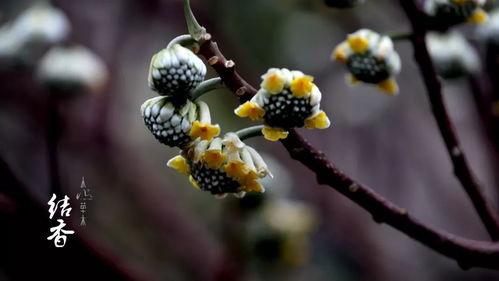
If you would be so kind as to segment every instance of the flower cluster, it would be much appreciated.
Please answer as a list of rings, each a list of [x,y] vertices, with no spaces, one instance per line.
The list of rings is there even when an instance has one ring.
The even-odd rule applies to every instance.
[[[145,101],[141,107],[141,114],[147,127],[159,142],[171,147],[184,148],[197,139],[210,140],[220,133],[220,126],[211,124],[210,111],[206,103],[193,101],[192,93],[202,85],[206,72],[206,67],[200,58],[189,49],[173,41],[166,48],[160,51],[152,57],[148,77],[149,87],[160,95]]]
[[[271,175],[267,166],[262,158],[255,149],[244,144],[235,133],[228,133],[222,138],[216,137],[210,141],[206,140],[197,140],[191,143],[187,148],[183,150],[182,154],[171,159],[167,165],[188,176],[190,181],[194,187],[209,192],[219,198],[224,198],[229,192],[238,197],[244,196],[246,192],[252,191],[257,192],[262,192],[265,190],[257,180]]]
[[[431,33],[427,34],[426,40],[429,52],[433,60],[438,73],[442,77],[447,79],[463,77],[478,72],[480,68],[480,60],[476,51],[460,33],[455,32],[445,34],[437,33]]]
[[[356,6],[364,2],[364,0],[325,0],[326,5],[327,5],[330,7],[343,9],[344,8],[351,8]]]
[[[351,84],[355,84],[360,81],[365,83],[374,84],[379,88],[389,94],[394,94],[398,93],[398,86],[393,77],[401,71],[401,64],[399,55],[394,49],[392,40],[387,36],[383,36],[375,32],[368,29],[361,29],[354,33],[348,35],[347,40],[339,44],[333,52],[332,58],[346,65],[350,73],[348,80]]]
[[[330,127],[330,122],[324,111],[320,110],[320,103],[322,95],[319,89],[313,82],[313,77],[305,75],[299,71],[291,71],[285,68],[281,69],[271,68],[262,77],[261,88],[251,100],[239,106],[235,111],[236,115],[243,117],[248,117],[253,120],[263,120],[265,124],[262,132],[266,139],[273,141],[286,138],[288,134],[288,130],[297,127],[305,127],[311,129],[317,128],[322,129]]]
[[[178,100],[172,97],[166,96],[159,96],[145,101],[141,107],[141,113],[148,129],[152,132],[156,139],[167,146],[183,148],[195,139],[210,140],[220,132],[220,127],[217,125],[211,125],[210,111],[206,103],[202,102],[192,102],[188,99]]]
[[[487,20],[487,15],[482,8],[487,0],[426,0],[424,7],[426,14],[437,19],[441,22],[448,24],[456,24],[464,22],[475,23],[481,23]]]

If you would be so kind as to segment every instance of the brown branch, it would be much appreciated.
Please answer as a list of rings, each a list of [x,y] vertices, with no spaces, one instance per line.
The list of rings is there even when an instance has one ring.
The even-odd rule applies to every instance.
[[[372,190],[368,187],[354,181],[328,161],[323,153],[319,151],[309,144],[293,129],[287,139],[281,141],[293,158],[307,167],[316,174],[319,183],[328,185],[344,195],[372,214],[375,221],[384,222],[439,253],[456,260],[462,268],[479,267],[499,269],[499,244],[495,243],[470,240],[437,230],[428,226],[414,218],[405,210],[395,205]],[[226,59],[219,49],[216,43],[211,40],[209,35],[200,47],[199,53],[207,59],[225,83],[239,98],[242,103],[256,93],[256,89],[248,84],[234,69],[234,63]]]
[[[452,162],[454,169],[454,173],[461,183],[473,204],[477,212],[484,224],[491,238],[495,241],[499,240],[499,221],[496,213],[491,204],[487,201],[479,183],[470,168],[459,141],[455,128],[447,111],[442,94],[442,88],[441,84],[426,46],[425,39],[428,28],[425,24],[425,18],[423,13],[419,8],[415,0],[399,0],[411,23],[413,31],[412,42],[414,49],[414,56],[425,82],[427,93],[431,103],[433,113],[443,139]]]

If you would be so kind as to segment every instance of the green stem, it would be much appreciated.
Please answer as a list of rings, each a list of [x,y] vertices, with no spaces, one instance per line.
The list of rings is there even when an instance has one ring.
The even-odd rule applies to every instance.
[[[211,91],[222,88],[223,87],[223,83],[221,77],[217,77],[201,82],[190,94],[189,100],[193,101],[197,99],[203,95]]]
[[[236,134],[239,138],[242,142],[243,141],[246,139],[253,137],[262,136],[262,130],[264,126],[262,125],[257,125],[259,126],[254,126],[242,129],[236,132]]]
[[[408,32],[392,32],[394,33],[389,33],[385,35],[389,37],[394,41],[407,40],[410,40],[413,35],[412,33]]]
[[[200,41],[206,33],[206,29],[199,24],[194,15],[191,9],[189,0],[184,0],[184,14],[189,32],[196,41]]]
[[[199,45],[195,39],[190,35],[188,34],[183,34],[185,35],[181,35],[171,40],[168,44],[166,48],[171,48],[176,44],[178,44],[184,47],[191,48],[195,46],[199,46]]]

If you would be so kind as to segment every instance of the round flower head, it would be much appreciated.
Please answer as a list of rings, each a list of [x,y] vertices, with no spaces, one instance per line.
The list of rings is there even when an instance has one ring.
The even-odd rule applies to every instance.
[[[260,155],[252,148],[244,144],[235,133],[228,133],[222,138],[216,137],[210,141],[198,139],[187,147],[182,154],[169,160],[167,165],[188,176],[191,183],[197,188],[209,192],[218,198],[222,198],[231,193],[238,197],[244,196],[246,192],[252,191],[259,192],[264,192],[264,189],[257,180],[267,176],[271,176],[267,166]]]
[[[184,95],[189,92],[202,82],[206,74],[206,67],[200,58],[199,58],[190,50],[178,44],[176,44],[162,50],[153,56],[151,61],[148,78],[149,87],[161,95],[168,95],[172,96],[179,95]]]
[[[44,2],[41,2],[34,5],[20,14],[12,24],[11,28],[13,33],[20,37],[25,44],[30,43],[53,44],[61,41],[66,38],[70,30],[70,25],[69,21],[65,15],[61,10],[55,8]]]
[[[219,125],[212,125],[208,106],[203,102],[194,102],[184,99],[180,101],[172,97],[160,96],[148,100],[143,103],[141,107],[141,113],[147,127],[152,132],[156,139],[167,146],[183,148],[195,139],[210,140],[215,136],[219,134],[220,130]]]
[[[53,92],[66,94],[77,93],[81,91],[97,91],[104,85],[107,80],[108,74],[107,69],[102,60],[85,47],[81,46],[60,46],[51,48],[44,56],[41,60],[38,69],[38,76],[42,84],[43,84]]]
[[[359,4],[364,2],[364,0],[325,0],[326,5],[330,6],[328,7],[339,8],[351,8],[356,6]]]
[[[320,110],[321,93],[317,86],[313,83],[313,77],[305,75],[299,71],[291,71],[285,68],[281,69],[271,68],[262,77],[261,89],[257,93],[251,100],[239,106],[235,111],[236,115],[243,117],[248,117],[254,120],[258,120],[263,119],[265,126],[262,131],[266,139],[274,141],[287,137],[289,128],[301,127],[324,129],[330,127],[330,122],[324,111]]]
[[[366,29],[361,29],[354,33],[348,35],[347,40],[339,44],[333,52],[332,58],[340,62],[345,63],[350,72],[349,81],[352,85],[360,81],[366,83],[375,84],[382,90],[389,94],[394,94],[398,93],[398,86],[393,77],[400,72],[401,66],[399,55],[394,49],[392,40],[387,36],[383,36],[373,31]]]
[[[429,33],[426,38],[428,49],[436,67],[438,74],[444,78],[456,78],[466,76],[477,72],[480,68],[480,62],[479,57],[475,50],[461,34],[457,32],[453,32],[444,34],[436,33]]]
[[[484,24],[479,26],[478,32],[479,36],[488,43],[496,45],[499,45],[499,9],[495,9],[490,15],[489,20]]]
[[[425,11],[429,16],[434,17],[439,21],[448,24],[456,24],[464,22],[477,23],[481,23],[487,20],[487,15],[481,7],[485,4],[486,0],[426,0],[424,8]]]

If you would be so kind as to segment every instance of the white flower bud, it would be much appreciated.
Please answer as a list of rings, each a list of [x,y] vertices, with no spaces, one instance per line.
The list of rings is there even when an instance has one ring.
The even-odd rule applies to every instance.
[[[38,69],[38,76],[40,81],[51,90],[58,92],[69,93],[82,91],[97,91],[106,83],[108,76],[108,71],[103,61],[88,49],[82,46],[58,46],[50,49],[43,57],[40,62]]]
[[[148,78],[149,87],[161,95],[178,96],[185,96],[203,81],[206,74],[206,67],[202,60],[195,55],[192,51],[178,44],[174,44],[171,48],[166,48],[154,55],[151,61]]]

